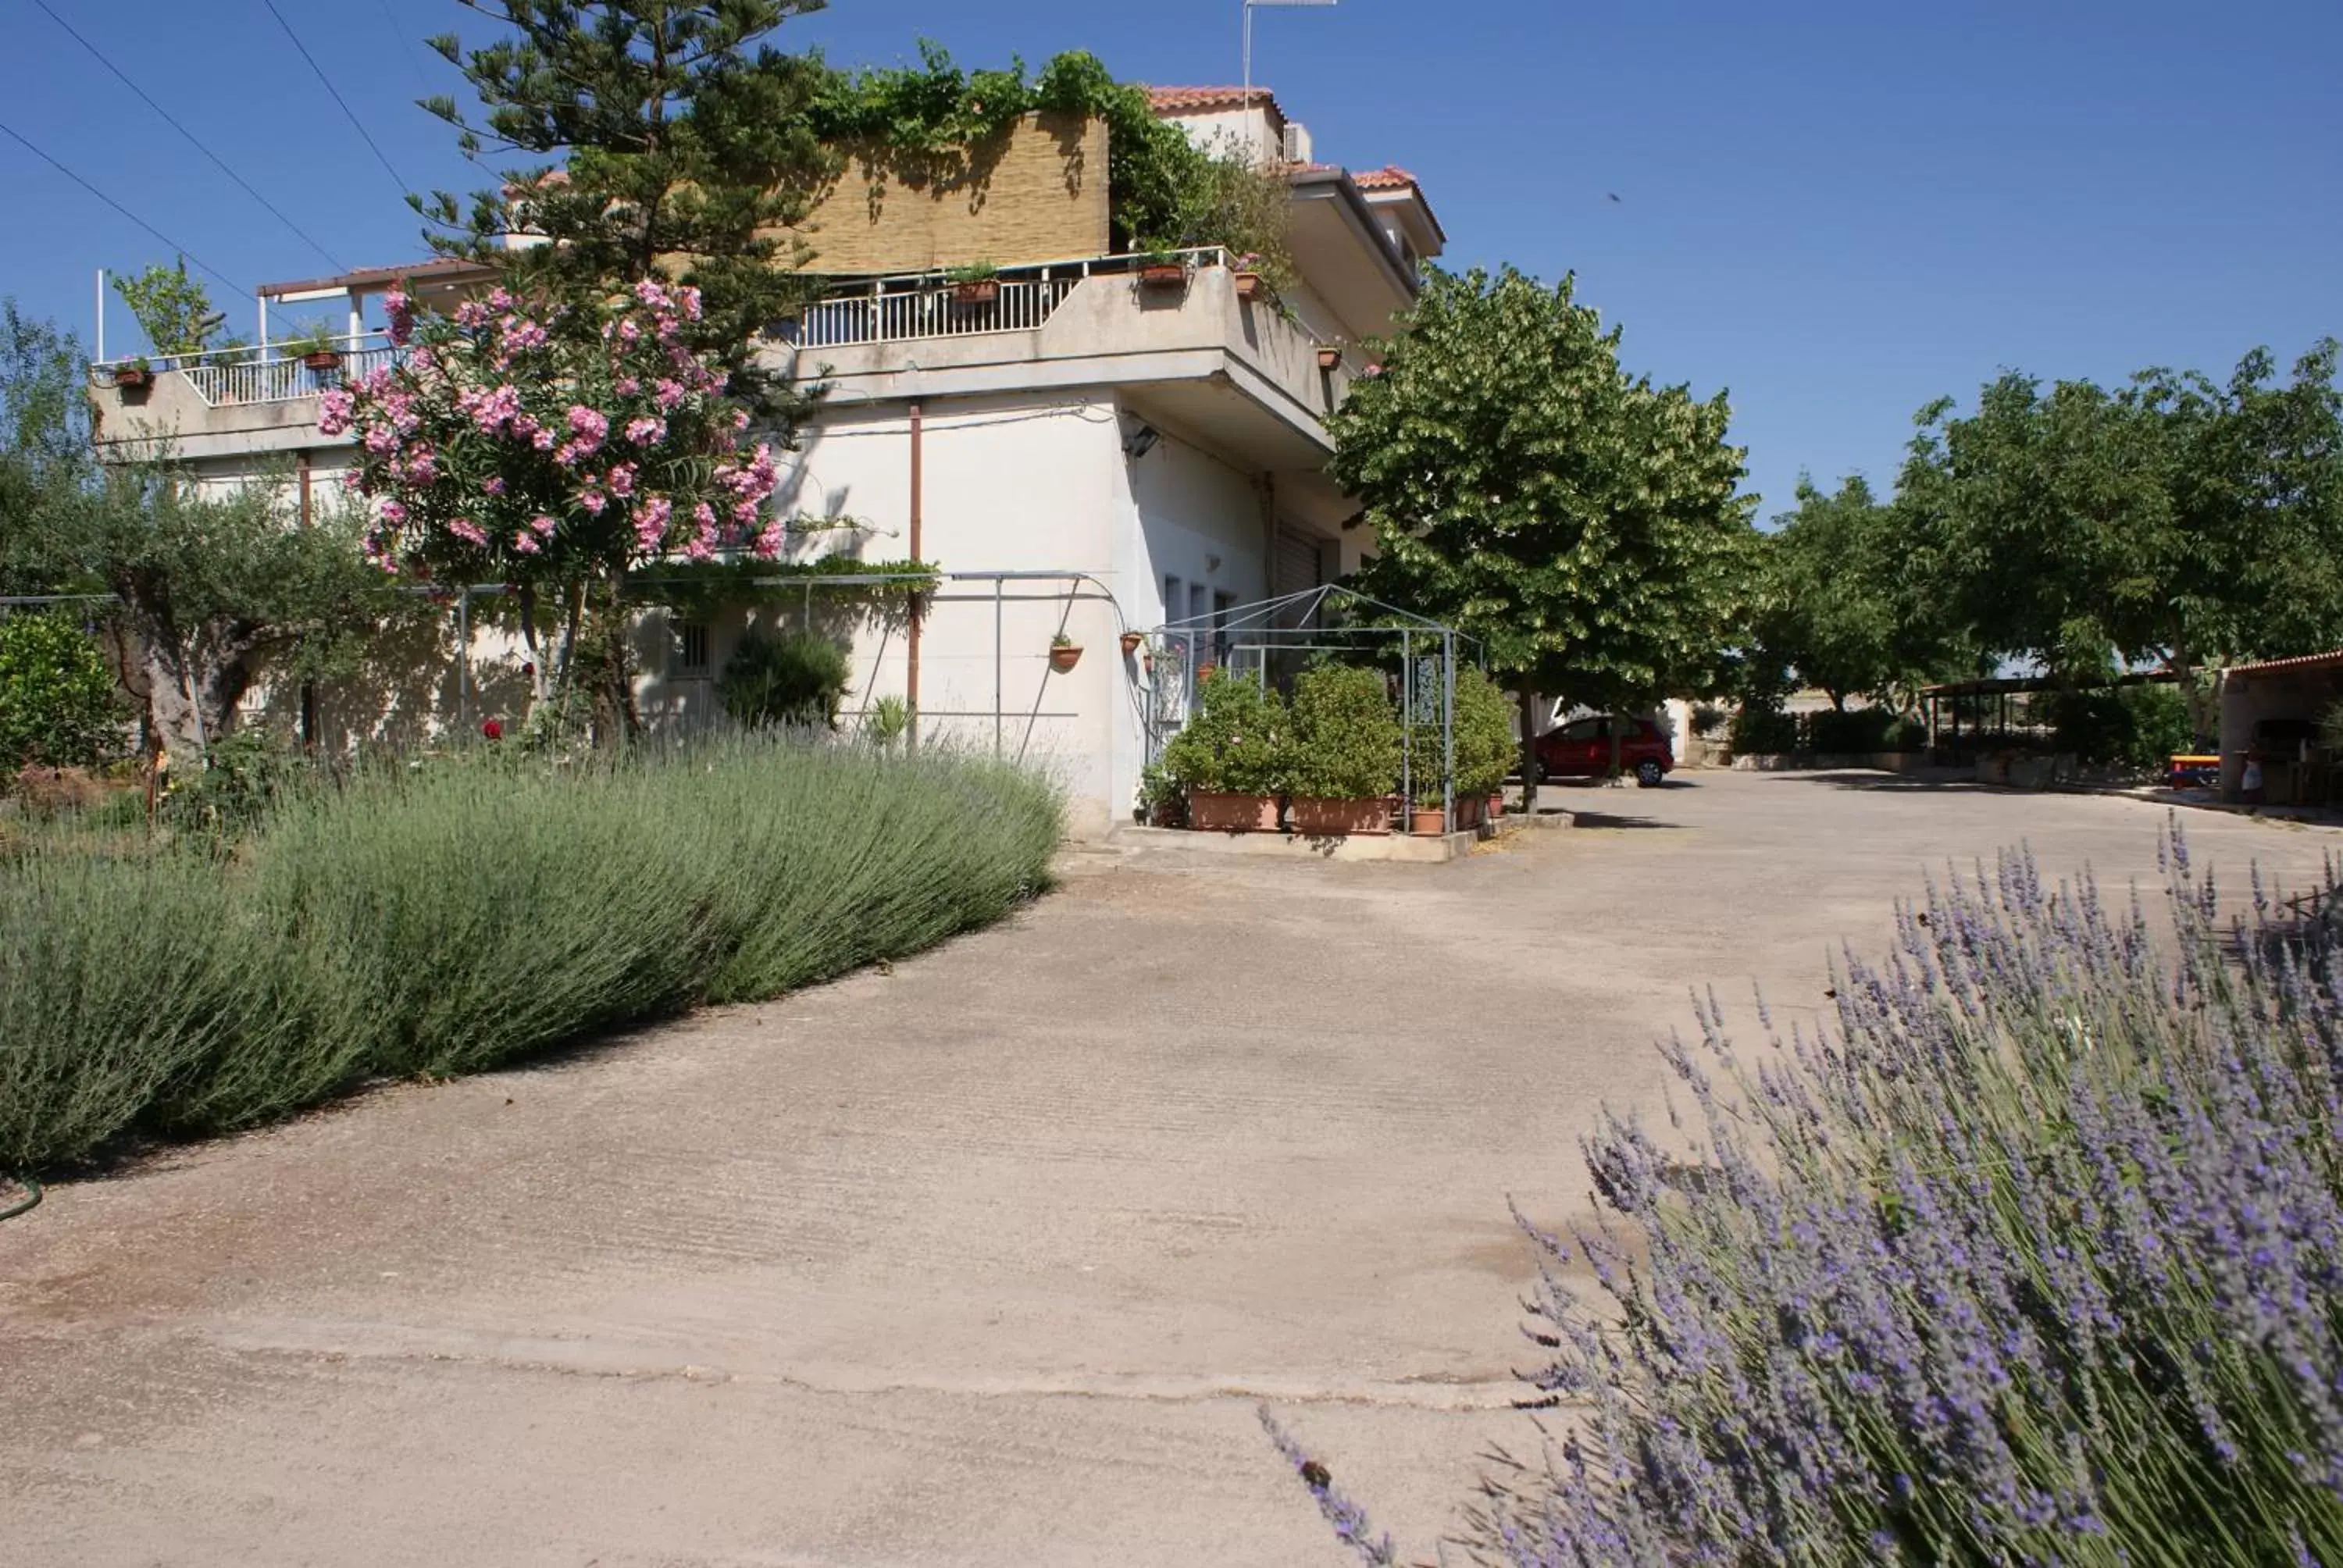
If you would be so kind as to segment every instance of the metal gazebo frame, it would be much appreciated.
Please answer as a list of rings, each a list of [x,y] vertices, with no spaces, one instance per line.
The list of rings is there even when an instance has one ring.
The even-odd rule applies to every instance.
[[[1480,648],[1479,641],[1452,627],[1336,584],[1327,585],[1167,622],[1145,635],[1152,676],[1141,694],[1148,760],[1151,765],[1193,712],[1200,678],[1220,666],[1252,674],[1262,686],[1288,683],[1312,656],[1327,653],[1375,656],[1396,647],[1398,695],[1403,739],[1400,797],[1411,809],[1417,799],[1416,779],[1437,761],[1443,831],[1456,830],[1454,696],[1461,651]],[[1438,758],[1415,756],[1417,733],[1436,719],[1440,737]]]

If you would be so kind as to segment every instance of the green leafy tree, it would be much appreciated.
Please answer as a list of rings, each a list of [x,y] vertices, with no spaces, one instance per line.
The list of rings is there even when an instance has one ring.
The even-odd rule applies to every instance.
[[[2268,351],[2248,353],[2225,385],[2192,372],[2150,369],[2113,392],[2084,380],[2042,385],[2016,373],[1988,384],[1965,417],[1946,399],[1922,410],[1896,500],[1914,558],[1955,629],[1987,655],[2027,660],[2074,683],[2104,678],[2119,664],[2157,666],[2179,677],[2200,737],[2212,724],[2197,673],[2238,659],[2326,647],[2343,638],[2343,393],[2338,393],[2338,345],[2327,339],[2300,358],[2283,382]]]
[[[1765,568],[1754,625],[1759,660],[1795,669],[1802,682],[1823,690],[1841,712],[1850,696],[1890,697],[1907,694],[1917,677],[1936,675],[1954,657],[1950,631],[1927,600],[1925,578],[1912,569],[1900,515],[1893,506],[1876,499],[1865,479],[1851,476],[1827,494],[1802,477],[1795,511],[1780,516],[1776,531],[1764,537],[1759,551]]]
[[[0,616],[0,770],[12,771],[28,763],[81,767],[96,761],[119,748],[124,716],[116,679],[97,642],[67,613],[54,611]]]
[[[139,324],[155,353],[169,356],[199,354],[223,325],[224,317],[216,311],[202,284],[189,276],[183,257],[173,266],[152,265],[135,275],[116,276],[113,285]]]
[[[686,337],[689,347],[727,367],[732,394],[755,403],[769,420],[786,423],[804,407],[755,357],[764,329],[814,292],[799,271],[812,253],[794,235],[834,176],[837,161],[815,132],[810,109],[831,75],[817,55],[784,54],[765,41],[789,19],[821,9],[823,0],[462,0],[468,9],[498,21],[512,35],[467,53],[454,35],[431,38],[431,46],[461,70],[488,113],[476,126],[445,95],[423,105],[458,128],[467,156],[514,155],[533,160],[501,170],[498,186],[473,196],[468,217],[450,192],[416,199],[440,251],[497,264],[516,291],[579,307],[578,320],[644,279],[697,286],[705,308]],[[541,236],[548,243],[508,247],[508,235]]]
[[[1736,496],[1745,454],[1726,442],[1727,402],[1628,375],[1618,363],[1619,332],[1604,332],[1594,310],[1575,302],[1572,279],[1550,288],[1510,267],[1497,276],[1431,272],[1399,335],[1382,347],[1383,374],[1358,381],[1330,425],[1338,444],[1332,474],[1363,502],[1380,552],[1360,576],[1367,593],[1472,634],[1519,698],[1525,749],[1534,734],[1534,694],[1546,692],[1608,707],[1714,686],[1750,585],[1754,498]]]

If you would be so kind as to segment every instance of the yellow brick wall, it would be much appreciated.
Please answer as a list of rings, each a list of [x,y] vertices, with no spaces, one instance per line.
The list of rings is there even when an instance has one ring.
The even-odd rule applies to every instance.
[[[984,260],[1003,266],[1104,254],[1109,246],[1108,135],[1102,121],[1031,114],[996,142],[974,150],[965,166],[923,170],[900,161],[880,165],[850,148],[843,173],[799,232],[816,252],[807,269],[817,274],[890,274],[915,272]]]

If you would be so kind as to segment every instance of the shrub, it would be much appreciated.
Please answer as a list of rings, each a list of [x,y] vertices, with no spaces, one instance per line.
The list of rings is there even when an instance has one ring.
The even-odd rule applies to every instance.
[[[1396,788],[1401,768],[1402,732],[1382,674],[1370,668],[1329,665],[1304,670],[1297,677],[1290,709],[1292,730],[1284,786],[1291,794],[1306,799],[1351,799],[1385,796]]]
[[[2171,754],[2188,750],[2194,743],[2186,699],[2177,688],[2167,684],[2145,684],[2127,687],[2050,693],[2041,706],[2055,731],[2055,749],[2073,753],[2087,762],[2116,764],[2146,770],[2160,769]]]
[[[70,768],[92,764],[121,749],[124,713],[114,678],[96,642],[65,613],[0,614],[0,774],[13,773],[30,763]]]
[[[1456,689],[1454,727],[1456,789],[1459,797],[1483,797],[1496,793],[1518,764],[1519,751],[1514,734],[1514,706],[1496,683],[1478,670],[1467,669],[1459,673]]]
[[[284,795],[233,857],[209,856],[179,841],[44,839],[0,865],[0,1170],[81,1159],[127,1133],[198,1131],[262,1122],[382,1073],[444,1074],[480,1069],[696,1004],[771,996],[993,920],[1045,885],[1059,824],[1057,798],[1044,782],[1000,765],[930,750],[909,759],[870,749],[745,739],[673,753],[622,754],[572,769],[489,753]]]
[[[1282,699],[1249,676],[1222,669],[1201,682],[1196,709],[1184,728],[1166,745],[1161,761],[1166,775],[1189,789],[1265,796],[1282,792],[1287,770],[1288,719]]]
[[[1795,717],[1777,709],[1745,704],[1734,715],[1729,730],[1729,748],[1735,755],[1779,755],[1795,751],[1799,736]]]
[[[741,638],[718,681],[719,697],[734,720],[750,729],[776,726],[835,728],[838,708],[852,679],[846,652],[830,638],[802,629],[774,637],[753,631]]]
[[[1896,720],[1893,712],[1884,708],[1870,708],[1845,711],[1824,710],[1813,713],[1807,719],[1805,743],[1800,749],[1820,754],[1863,755],[1887,750],[1887,736]]]
[[[2279,919],[2257,888],[2256,918],[2233,933],[2216,929],[2211,879],[2195,879],[2177,831],[2168,846],[2177,950],[2157,951],[2142,912],[2109,909],[2087,881],[2047,889],[2022,854],[1901,914],[1896,956],[1838,980],[1836,1030],[1776,1037],[1757,1060],[1732,1047],[1713,1002],[1702,1010],[1703,1043],[1664,1050],[1696,1112],[1690,1150],[1613,1116],[1586,1147],[1598,1199],[1615,1219],[1571,1239],[1532,1232],[1547,1255],[1534,1332],[1555,1358],[1534,1383],[1574,1415],[1548,1467],[1503,1469],[1473,1519],[1477,1561],[1516,1564],[1901,1563],[2260,1564],[2343,1562],[2343,1158],[2336,1106],[2343,1078],[2343,947],[2333,921]],[[1393,1561],[1325,1473],[1281,1436],[1315,1496],[1368,1562]],[[1563,1270],[1583,1261],[1613,1302],[1606,1312],[1577,1300]],[[2343,895],[2331,868],[2320,900]]]

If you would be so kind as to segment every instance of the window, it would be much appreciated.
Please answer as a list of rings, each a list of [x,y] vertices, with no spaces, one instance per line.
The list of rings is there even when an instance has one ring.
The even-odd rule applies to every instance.
[[[673,628],[677,644],[674,671],[680,675],[705,675],[709,666],[709,628],[705,624],[693,622],[679,622]]]
[[[1178,621],[1185,614],[1185,596],[1182,578],[1175,575],[1166,575],[1163,580],[1163,616],[1166,622]]]

